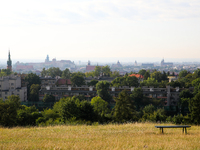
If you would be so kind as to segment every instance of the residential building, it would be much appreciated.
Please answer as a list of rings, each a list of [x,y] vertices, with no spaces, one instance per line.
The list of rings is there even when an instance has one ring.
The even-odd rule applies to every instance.
[[[27,101],[27,87],[22,87],[21,84],[21,77],[17,76],[11,75],[12,76],[0,77],[0,98],[2,98],[5,102],[5,98],[6,100],[8,96],[14,95],[18,95],[20,97],[20,101]]]
[[[68,85],[64,84],[64,81],[59,81],[58,79],[54,78],[42,78],[41,84],[41,89],[39,92],[39,99],[41,102],[45,94],[54,95],[57,101],[64,97],[70,97],[74,96],[83,95],[85,96],[85,99],[90,100],[94,97],[97,96],[97,92],[96,87],[91,86],[87,86],[75,87],[69,84]],[[144,96],[151,98],[160,99],[163,101],[163,105],[166,106],[177,106],[179,101],[179,94],[182,90],[186,90],[184,88],[180,88],[178,87],[174,88],[169,86],[166,86],[166,88],[161,88],[147,87],[143,86],[145,87],[141,87],[143,91]],[[113,97],[117,97],[120,92],[124,90],[128,91],[131,94],[135,87],[121,86],[123,87],[110,87],[109,90],[108,90]],[[192,88],[188,89],[192,91],[194,89]],[[58,82],[61,83],[63,82],[63,83],[63,84],[58,84]]]

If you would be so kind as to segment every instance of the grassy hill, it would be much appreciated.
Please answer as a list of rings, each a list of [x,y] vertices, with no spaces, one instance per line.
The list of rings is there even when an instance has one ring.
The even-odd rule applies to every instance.
[[[113,149],[117,150],[126,149],[171,149],[175,150],[184,149],[200,149],[200,126],[193,126],[188,129],[188,135],[182,134],[182,128],[172,129],[164,129],[164,134],[160,133],[160,130],[154,127],[154,126],[159,124],[145,123],[137,123],[131,124],[111,125],[106,125],[88,126],[84,125],[70,126],[60,126],[38,127],[23,128],[19,127],[15,128],[0,128],[0,149],[37,149],[53,149],[57,150],[62,149],[83,149],[87,150],[102,149]]]

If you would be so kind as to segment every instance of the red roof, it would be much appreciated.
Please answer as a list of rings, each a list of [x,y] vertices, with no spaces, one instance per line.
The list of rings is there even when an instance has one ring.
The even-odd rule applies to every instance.
[[[138,78],[144,78],[144,76],[139,74],[132,74],[128,76],[134,76]]]
[[[94,71],[96,66],[92,66],[88,65],[86,67],[86,71]]]
[[[58,79],[57,83],[60,85],[66,85],[66,81],[67,83],[67,85],[71,85],[71,83],[70,79]]]

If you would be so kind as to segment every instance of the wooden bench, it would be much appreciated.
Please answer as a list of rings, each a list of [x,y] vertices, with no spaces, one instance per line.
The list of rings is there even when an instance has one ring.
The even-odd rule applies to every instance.
[[[180,125],[178,126],[155,126],[156,128],[160,128],[160,132],[162,129],[162,134],[163,132],[163,128],[183,128],[183,134],[184,132],[184,128],[185,130],[185,134],[187,134],[187,132],[186,128],[192,127],[188,125]]]

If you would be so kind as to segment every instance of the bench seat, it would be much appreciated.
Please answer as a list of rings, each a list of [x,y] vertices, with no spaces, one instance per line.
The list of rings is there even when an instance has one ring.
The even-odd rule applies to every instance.
[[[155,126],[156,128],[160,128],[160,132],[162,129],[162,134],[163,132],[163,128],[183,128],[183,134],[184,132],[184,128],[185,130],[185,135],[187,132],[186,128],[192,127],[188,125],[175,125],[173,126]]]

